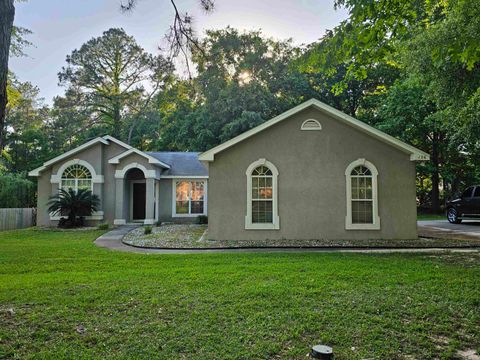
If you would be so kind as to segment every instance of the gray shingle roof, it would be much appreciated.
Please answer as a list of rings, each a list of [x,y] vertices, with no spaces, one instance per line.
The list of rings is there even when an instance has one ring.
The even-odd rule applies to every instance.
[[[204,165],[198,160],[199,152],[146,152],[146,154],[156,158],[161,161],[169,165],[170,165],[170,169],[163,173],[162,175],[189,176],[208,176],[208,172]]]

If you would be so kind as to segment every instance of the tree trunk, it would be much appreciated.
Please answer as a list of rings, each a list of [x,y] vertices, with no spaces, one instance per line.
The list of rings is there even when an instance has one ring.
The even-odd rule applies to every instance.
[[[120,139],[121,122],[120,99],[119,101],[118,97],[114,99],[113,110],[113,136]]]
[[[435,133],[433,136],[432,149],[432,158],[431,160],[433,165],[432,178],[431,204],[431,208],[434,213],[438,213],[440,211],[439,188],[440,179],[439,178],[439,167],[438,134]]]
[[[9,52],[10,48],[12,31],[15,12],[14,4],[14,0],[0,0],[0,156],[4,146],[3,132],[4,133],[6,110],[6,106],[8,101],[6,89],[7,85],[8,67]]]

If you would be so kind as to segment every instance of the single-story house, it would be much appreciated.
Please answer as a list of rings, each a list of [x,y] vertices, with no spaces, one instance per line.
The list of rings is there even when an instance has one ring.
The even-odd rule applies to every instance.
[[[94,222],[107,222],[117,225],[140,221],[144,223],[195,221],[199,215],[209,215],[209,238],[233,240],[277,239],[392,239],[416,238],[416,181],[415,162],[429,160],[428,154],[345,114],[313,98],[252,129],[201,154],[193,152],[142,152],[110,136],[98,137],[45,163],[28,174],[38,177],[38,225],[54,225],[60,217],[48,213],[46,204],[49,197],[61,188],[89,188],[101,198],[101,209],[86,220]]]

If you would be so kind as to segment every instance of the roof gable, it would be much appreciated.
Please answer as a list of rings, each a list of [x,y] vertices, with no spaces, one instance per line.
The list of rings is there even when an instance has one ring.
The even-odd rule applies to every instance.
[[[406,153],[410,155],[410,161],[418,161],[429,160],[429,155],[426,153],[387,134],[336,109],[316,99],[311,99],[243,133],[209,150],[204,152],[199,155],[199,160],[204,161],[214,161],[215,154],[219,153],[252,136],[290,117],[295,114],[308,108],[313,107],[329,115],[335,119],[347,124],[366,134],[375,138]]]
[[[29,176],[37,177],[41,175],[39,174],[48,167],[62,160],[78,153],[96,144],[101,143],[108,146],[110,141],[115,143],[127,149],[131,149],[131,146],[119,140],[107,135],[108,136],[98,137],[93,139],[83,144],[60,155],[54,158],[47,161],[41,166],[33,170],[28,173]]]
[[[153,164],[158,165],[166,169],[170,169],[170,165],[167,164],[156,158],[152,156],[135,148],[130,148],[130,149],[110,159],[109,159],[108,163],[113,164],[119,164],[120,160],[125,157],[130,155],[131,154],[137,154],[147,159],[150,164]]]

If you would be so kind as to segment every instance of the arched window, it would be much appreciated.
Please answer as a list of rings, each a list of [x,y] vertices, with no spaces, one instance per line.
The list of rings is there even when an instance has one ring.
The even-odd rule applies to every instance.
[[[79,189],[87,189],[92,190],[92,175],[90,171],[84,166],[80,164],[74,164],[67,167],[63,172],[61,178],[61,183],[60,187],[65,190],[72,188],[75,192]]]
[[[260,159],[250,165],[246,171],[247,179],[247,212],[245,229],[279,229],[279,223],[277,197],[277,183],[278,171],[273,164],[264,159]]]
[[[367,230],[380,229],[380,219],[378,215],[378,203],[377,178],[378,172],[374,165],[364,159],[358,159],[348,166],[345,174],[347,181],[347,206],[346,229],[355,229],[359,230],[363,229]]]

